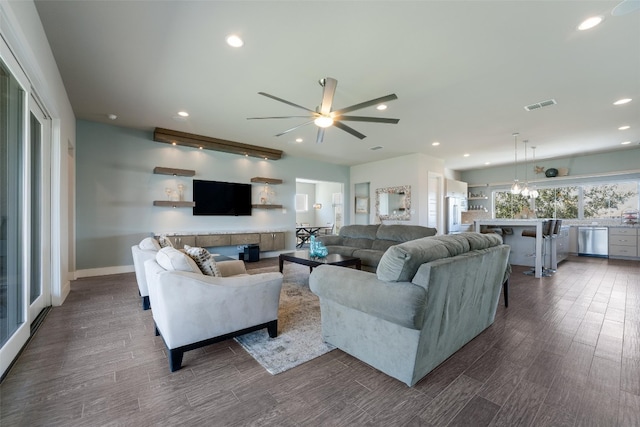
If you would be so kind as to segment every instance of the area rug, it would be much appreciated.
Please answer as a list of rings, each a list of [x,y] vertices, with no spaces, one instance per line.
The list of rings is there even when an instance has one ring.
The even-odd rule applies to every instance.
[[[281,293],[278,318],[278,337],[269,339],[268,332],[264,329],[237,337],[234,339],[271,374],[278,374],[327,353],[336,348],[323,342],[321,334],[321,317],[318,297],[310,291],[308,284],[309,272],[308,267],[291,264],[285,264],[284,281]],[[272,268],[264,271],[274,271]],[[252,274],[260,272],[253,270]]]

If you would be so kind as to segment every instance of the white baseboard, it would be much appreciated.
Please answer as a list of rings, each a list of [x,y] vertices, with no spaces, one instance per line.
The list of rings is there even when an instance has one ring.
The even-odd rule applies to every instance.
[[[75,275],[74,275],[76,279],[90,277],[109,275],[115,274],[130,273],[135,271],[133,265],[129,265],[125,266],[120,266],[97,268],[80,270],[76,270]]]

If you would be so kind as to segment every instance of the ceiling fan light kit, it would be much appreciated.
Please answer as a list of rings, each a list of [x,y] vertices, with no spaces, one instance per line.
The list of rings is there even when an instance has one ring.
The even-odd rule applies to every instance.
[[[323,142],[325,129],[333,126],[346,132],[360,139],[365,139],[365,135],[342,123],[344,121],[353,121],[392,124],[397,124],[400,119],[344,115],[347,113],[380,104],[397,99],[396,95],[392,94],[377,98],[336,110],[332,109],[333,100],[337,85],[337,80],[330,77],[319,79],[319,83],[323,88],[322,103],[315,111],[294,103],[264,92],[257,92],[259,94],[299,109],[306,110],[309,114],[305,116],[283,116],[261,117],[251,117],[247,120],[267,119],[309,118],[308,122],[290,128],[274,136],[280,136],[290,132],[308,124],[313,123],[319,128],[317,135],[316,142],[319,143]]]

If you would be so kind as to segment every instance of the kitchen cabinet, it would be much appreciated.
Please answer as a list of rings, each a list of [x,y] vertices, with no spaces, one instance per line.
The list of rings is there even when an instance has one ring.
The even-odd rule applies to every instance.
[[[609,258],[630,259],[640,259],[638,250],[639,244],[638,229],[630,227],[609,227]]]

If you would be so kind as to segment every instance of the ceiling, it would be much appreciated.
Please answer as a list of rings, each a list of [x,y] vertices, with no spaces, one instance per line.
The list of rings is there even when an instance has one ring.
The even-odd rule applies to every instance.
[[[621,0],[607,1],[171,1],[35,1],[77,119],[148,130],[160,127],[283,150],[285,154],[349,166],[418,152],[443,159],[445,168],[464,171],[514,162],[514,132],[518,132],[519,159],[524,158],[524,139],[534,146],[537,159],[637,148],[640,141],[640,9],[617,17],[610,12]],[[392,93],[398,96],[383,113],[371,107],[351,114],[401,119],[397,125],[353,122],[348,124],[368,137],[361,140],[337,128],[327,128],[323,144],[316,144],[316,128],[312,123],[279,137],[273,136],[307,119],[246,120],[258,116],[305,115],[304,111],[257,94],[263,91],[313,110],[321,103],[322,89],[317,80],[330,76],[338,80],[333,106],[338,109]],[[589,31],[576,31],[580,22],[593,15],[604,15],[604,22]],[[228,34],[240,34],[245,46],[233,49],[224,42]],[[557,104],[527,112],[523,106],[554,98]],[[613,106],[620,97],[634,99],[626,105]],[[187,111],[190,117],[176,120],[177,111]]]

